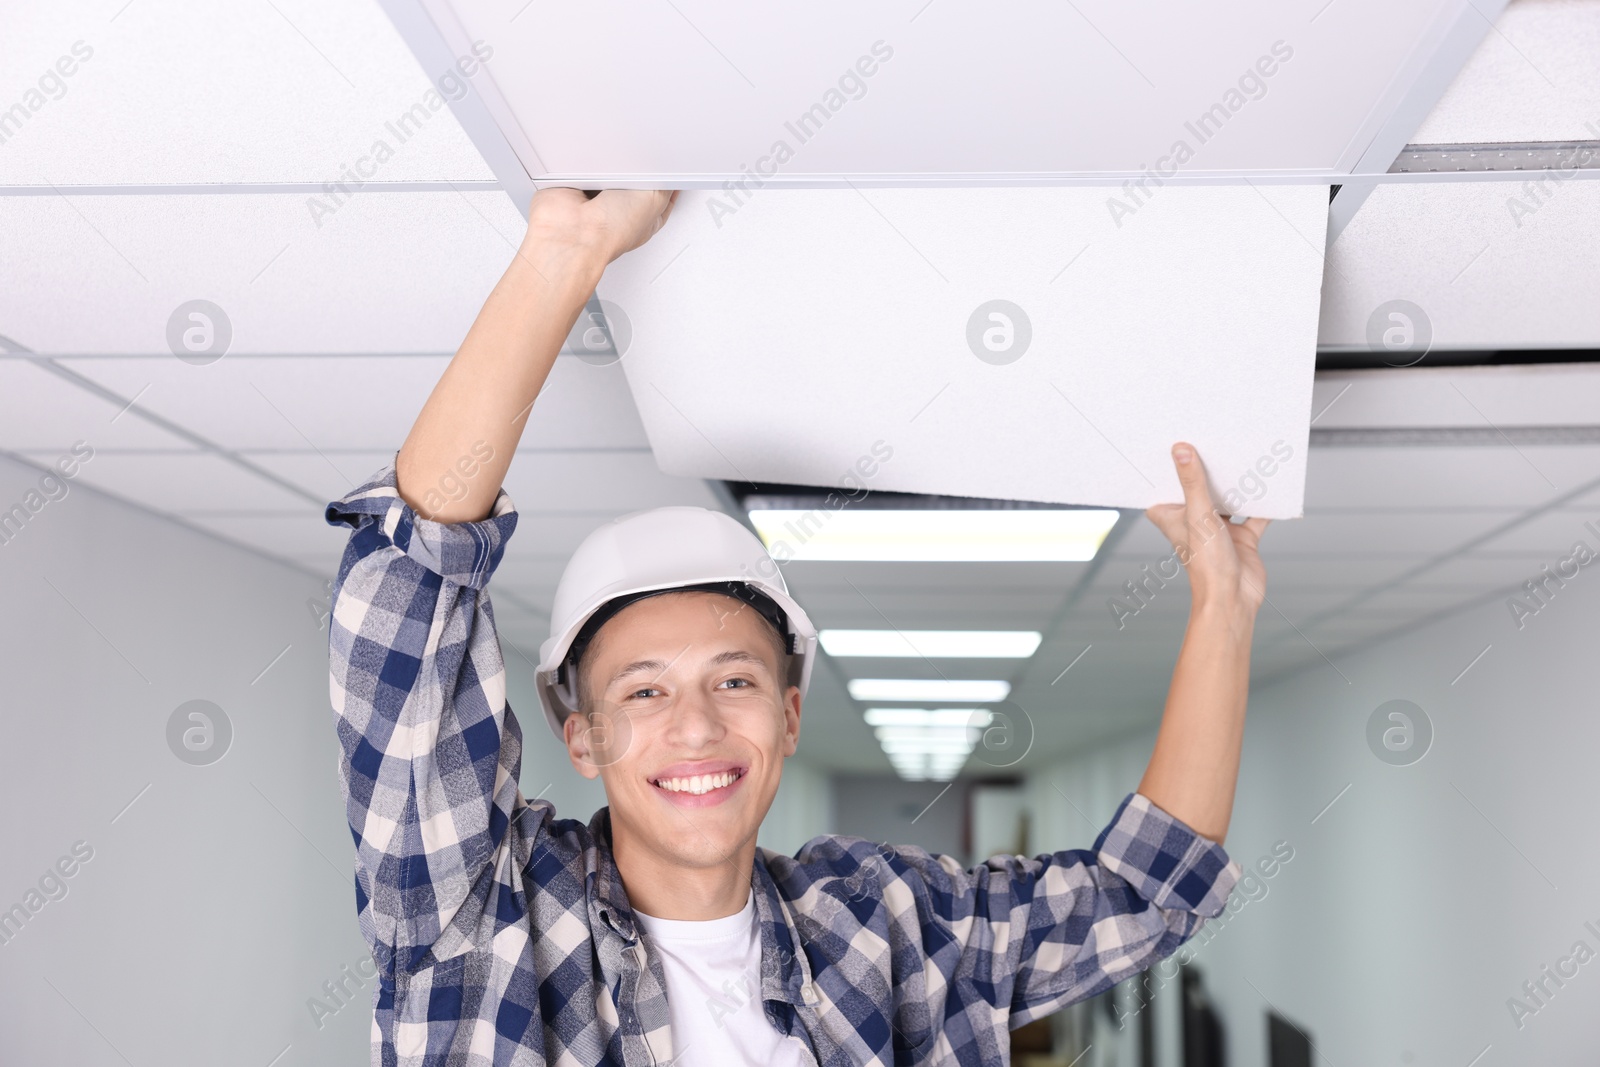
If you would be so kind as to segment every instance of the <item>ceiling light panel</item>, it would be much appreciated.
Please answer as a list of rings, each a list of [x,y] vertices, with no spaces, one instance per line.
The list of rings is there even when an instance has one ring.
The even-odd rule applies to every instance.
[[[9,72],[7,105],[42,86],[39,99],[0,153],[0,184],[72,185],[338,181],[348,168],[380,181],[486,181],[494,177],[453,116],[446,96],[459,96],[481,79],[483,63],[467,79],[444,69],[424,71],[376,4],[277,0],[269,4],[228,5],[189,0],[111,5],[75,0],[58,4],[7,4],[0,65]]]
[[[833,512],[751,511],[749,517],[770,550],[795,560],[957,562],[1008,561],[1083,561],[1092,559],[1119,514],[1116,510],[1086,509],[945,510],[860,509]]]
[[[873,707],[866,710],[862,716],[868,724],[877,727],[893,727],[897,726],[959,728],[987,726],[993,720],[993,711],[981,708],[939,708]]]
[[[859,678],[848,681],[848,691],[853,699],[864,702],[883,701],[928,702],[974,702],[983,703],[1005,701],[1010,691],[1010,683],[1002,680],[936,679],[892,679]]]
[[[921,630],[853,630],[825,629],[819,635],[824,651],[836,657],[995,658],[1028,658],[1037,649],[1042,635],[1037,631],[943,631]]]
[[[426,0],[456,52],[473,40],[488,41],[506,61],[491,64],[486,102],[529,173],[537,177],[720,183],[758,173],[779,184],[862,176],[894,182],[1136,174],[1187,142],[1186,174],[1333,174],[1350,163],[1395,104],[1395,86],[1409,85],[1466,5],[1352,0],[1326,18],[1285,18],[1280,7],[1263,2],[1204,9],[1170,0],[1136,11],[1106,1],[1067,6],[1038,2],[929,10],[921,2],[865,6],[834,0],[801,8],[752,10],[727,0],[646,9],[616,2],[518,10],[487,0]],[[1078,115],[1072,138],[1038,137],[1041,116]],[[568,106],[571,85],[608,85],[578,108]],[[674,107],[641,112],[632,101],[670,98]],[[570,42],[604,40],[605,48],[573,48]]]

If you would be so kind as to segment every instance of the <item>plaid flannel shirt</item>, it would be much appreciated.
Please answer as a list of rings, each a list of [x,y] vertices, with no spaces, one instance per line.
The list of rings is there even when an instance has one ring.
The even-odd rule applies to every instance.
[[[421,518],[397,496],[392,464],[327,509],[327,520],[353,528],[338,573],[330,621],[330,690],[342,752],[340,771],[356,853],[355,893],[360,925],[377,967],[371,1063],[388,1067],[522,1065],[666,1065],[674,1061],[663,969],[636,927],[611,849],[609,807],[587,822],[558,818],[549,801],[527,801],[519,790],[521,730],[506,700],[506,676],[486,586],[516,525],[515,507],[503,490],[484,521],[444,525]],[[766,1017],[781,1034],[798,1033],[820,1066],[1009,1063],[1009,1030],[1103,990],[1170,954],[1222,908],[1241,871],[1223,850],[1137,793],[1125,799],[1091,850],[999,856],[967,869],[948,856],[836,835],[814,837],[792,857],[759,848],[751,872],[762,947],[760,992]]]

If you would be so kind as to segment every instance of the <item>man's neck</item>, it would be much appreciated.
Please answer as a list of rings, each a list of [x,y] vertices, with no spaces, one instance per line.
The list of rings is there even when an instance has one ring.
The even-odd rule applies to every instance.
[[[724,861],[702,866],[690,866],[674,862],[641,845],[613,819],[611,823],[612,852],[631,907],[651,917],[673,920],[704,921],[736,914],[744,908],[750,897],[756,845],[754,838],[746,842]]]

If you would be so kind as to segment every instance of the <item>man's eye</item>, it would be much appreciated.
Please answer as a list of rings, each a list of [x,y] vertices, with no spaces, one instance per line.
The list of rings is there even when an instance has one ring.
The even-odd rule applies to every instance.
[[[749,679],[743,678],[732,678],[725,681],[723,684],[729,686],[748,687],[752,684]]]
[[[637,698],[647,697],[650,695],[660,693],[659,689],[652,687],[647,687],[634,691],[630,697]]]

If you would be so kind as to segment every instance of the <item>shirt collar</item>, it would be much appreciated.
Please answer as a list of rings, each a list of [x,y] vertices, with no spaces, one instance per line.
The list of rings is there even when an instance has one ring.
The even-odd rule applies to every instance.
[[[813,980],[792,910],[782,896],[766,864],[762,848],[756,848],[752,876],[756,916],[762,944],[762,998],[796,1004],[807,1002],[804,995]],[[587,875],[593,886],[589,899],[591,930],[615,930],[630,946],[639,938],[639,929],[613,855],[609,805],[596,810],[588,829],[597,847]]]
[[[589,825],[591,839],[596,845],[586,876],[594,887],[589,895],[591,930],[612,929],[631,945],[640,935],[613,855],[609,805],[600,808],[595,812]]]
[[[811,989],[812,975],[790,905],[780,893],[767,865],[763,849],[758,846],[755,853],[753,879],[756,913],[762,941],[762,997],[768,1000],[779,1000],[790,1004],[813,1003],[815,998],[804,995]]]

